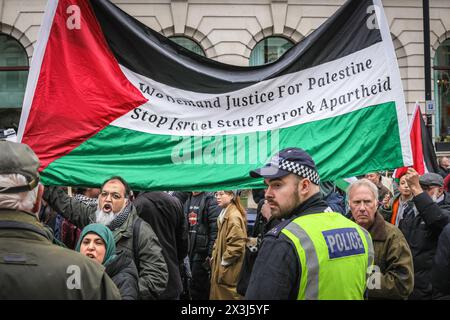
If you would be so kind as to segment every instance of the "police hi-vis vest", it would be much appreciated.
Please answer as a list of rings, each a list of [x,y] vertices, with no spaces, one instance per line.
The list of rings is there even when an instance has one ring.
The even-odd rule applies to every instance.
[[[297,300],[363,300],[366,287],[366,276],[368,269],[373,263],[373,244],[369,233],[364,229],[338,213],[330,212],[310,214],[296,218],[280,231],[289,238],[295,246],[301,263],[301,278]]]

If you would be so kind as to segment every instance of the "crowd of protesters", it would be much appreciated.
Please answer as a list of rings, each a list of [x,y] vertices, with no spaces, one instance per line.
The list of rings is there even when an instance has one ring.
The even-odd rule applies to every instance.
[[[293,148],[282,150],[277,175],[266,175],[262,167],[249,173],[253,178],[264,178],[266,190],[220,190],[216,192],[153,192],[131,190],[126,180],[118,175],[99,182],[100,188],[68,188],[39,185],[38,160],[28,146],[0,140],[0,256],[3,260],[0,266],[0,299],[96,299],[209,300],[272,299],[450,299],[450,215],[450,196],[446,192],[450,161],[445,157],[439,160],[439,173],[426,173],[421,176],[411,167],[397,180],[391,178],[388,173],[369,172],[342,190],[332,183],[321,181],[312,158],[301,149]],[[70,266],[78,266],[83,274],[82,283],[68,279]],[[256,219],[249,219],[249,212],[256,212]],[[48,288],[44,292],[33,288]]]

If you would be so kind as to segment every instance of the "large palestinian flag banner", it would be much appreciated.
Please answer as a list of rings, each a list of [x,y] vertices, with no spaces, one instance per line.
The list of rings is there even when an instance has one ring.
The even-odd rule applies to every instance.
[[[137,190],[209,190],[258,187],[262,185],[262,180],[249,178],[248,171],[264,164],[277,150],[288,147],[300,147],[308,151],[316,161],[322,180],[333,180],[382,169],[391,169],[411,164],[408,124],[400,75],[390,34],[380,0],[350,0],[321,26],[274,63],[256,67],[241,67],[223,64],[189,52],[130,16],[107,0],[49,0],[32,63],[19,130],[19,139],[32,147],[41,160],[42,179],[45,184],[94,186],[113,175],[121,175]]]

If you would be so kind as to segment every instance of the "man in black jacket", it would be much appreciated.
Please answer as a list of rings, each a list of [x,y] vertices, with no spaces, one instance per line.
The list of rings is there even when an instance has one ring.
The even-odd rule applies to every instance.
[[[210,264],[210,259],[212,252],[214,243],[216,239],[218,230],[217,219],[222,209],[218,206],[213,194],[205,192],[192,192],[189,196],[184,205],[184,213],[188,222],[189,238],[189,246],[188,253],[192,276],[190,292],[193,300],[209,300],[210,278],[209,274]]]
[[[163,255],[168,267],[169,278],[166,289],[159,297],[160,300],[175,300],[179,298],[183,288],[179,267],[187,253],[187,224],[185,219],[180,201],[175,197],[163,192],[146,192],[140,194],[133,203],[136,207],[138,215],[152,227],[160,242]]]
[[[450,300],[450,224],[445,227],[440,236],[434,260],[432,275],[433,295],[433,299]]]
[[[414,290],[408,299],[415,300],[424,300],[432,298],[432,286],[431,275],[432,265],[440,233],[447,224],[449,220],[450,210],[449,206],[442,202],[437,203],[443,185],[443,181],[442,177],[434,173],[425,173],[420,179],[418,174],[414,169],[409,168],[406,175],[406,179],[409,187],[414,196],[413,201],[417,210],[409,214],[401,220],[399,227],[403,233],[410,247],[413,256],[414,272]]]

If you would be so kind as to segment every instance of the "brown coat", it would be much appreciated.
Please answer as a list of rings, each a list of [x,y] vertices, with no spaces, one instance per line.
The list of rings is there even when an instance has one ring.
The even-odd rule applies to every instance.
[[[245,249],[247,235],[246,228],[246,224],[241,214],[238,210],[235,205],[231,204],[227,207],[222,223],[217,219],[219,229],[217,238],[214,247],[212,255],[211,281],[210,300],[231,300],[242,299],[243,297],[237,293],[236,288],[239,275],[243,264]],[[224,267],[221,263],[222,259],[232,264]]]
[[[381,214],[376,213],[375,220],[373,224],[369,229],[374,246],[374,266],[378,266],[381,272],[380,288],[369,289],[369,299],[406,299],[412,291],[414,286],[414,278],[412,254],[405,238],[400,230],[395,226],[385,221]]]

